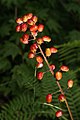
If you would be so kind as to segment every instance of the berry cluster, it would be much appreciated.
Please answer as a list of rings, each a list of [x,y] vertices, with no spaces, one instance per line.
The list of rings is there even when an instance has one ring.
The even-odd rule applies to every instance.
[[[33,42],[31,46],[30,45],[30,50],[28,54],[28,58],[30,59],[35,58],[36,62],[37,62],[36,67],[36,69],[44,67],[43,66],[43,62],[45,61],[47,63],[49,70],[45,72],[37,72],[36,77],[38,80],[42,80],[43,77],[45,73],[50,72],[53,74],[56,79],[56,80],[60,86],[59,80],[60,81],[61,80],[63,75],[61,74],[64,72],[70,71],[69,70],[69,68],[67,66],[63,65],[59,68],[61,69],[55,73],[54,72],[55,68],[56,68],[54,64],[51,64],[51,66],[48,62],[47,57],[50,57],[52,53],[53,54],[54,54],[58,52],[58,49],[53,46],[49,48],[46,48],[44,53],[41,47],[41,45],[45,42],[50,42],[51,40],[51,38],[50,37],[45,35],[46,36],[39,37],[39,38],[37,37],[39,32],[42,32],[44,30],[44,26],[43,24],[39,24],[37,23],[38,19],[38,17],[33,15],[34,14],[30,13],[28,14],[27,14],[21,17],[16,19],[17,26],[16,27],[16,32],[23,32],[23,34],[21,38],[20,37],[20,42],[24,43],[22,44],[27,44],[31,41],[33,40]],[[60,90],[61,94],[58,97],[58,98],[60,102],[64,102],[66,99],[66,98],[63,91]],[[46,97],[46,102],[50,104],[52,101],[52,95],[54,94],[49,93]],[[69,79],[71,80],[68,80],[67,84],[69,89],[70,88],[73,86],[73,80]],[[56,113],[56,117],[58,117],[62,116],[63,113],[62,110],[58,110]],[[39,53],[42,55],[38,55],[37,51],[41,51]]]

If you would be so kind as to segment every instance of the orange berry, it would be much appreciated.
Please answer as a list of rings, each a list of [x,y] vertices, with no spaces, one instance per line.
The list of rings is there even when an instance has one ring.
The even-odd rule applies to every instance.
[[[48,94],[46,97],[46,101],[47,103],[51,103],[52,101],[52,94]]]
[[[22,23],[24,24],[21,24],[21,30],[22,32],[26,32],[26,31],[28,27],[26,23]]]
[[[43,24],[39,24],[38,27],[38,32],[42,32],[44,28],[44,25]]]
[[[58,71],[59,72],[56,72],[55,76],[56,80],[61,80],[62,76],[62,73]]]
[[[50,48],[46,48],[46,49],[45,53],[47,57],[51,56],[51,53]]]
[[[33,20],[30,19],[26,22],[30,25],[34,25],[34,24]]]
[[[57,48],[53,47],[50,48],[52,54],[53,53],[57,53],[58,49],[57,51]]]
[[[32,25],[30,28],[30,30],[31,32],[36,31],[37,31],[38,27],[37,25]]]
[[[37,79],[40,80],[43,78],[44,73],[42,72],[38,72],[37,75]]]
[[[43,67],[43,63],[37,63],[36,68],[42,68]]]
[[[22,18],[17,18],[16,21],[16,23],[20,24],[24,23],[23,22]]]
[[[71,80],[68,80],[68,84],[67,82],[69,88],[72,88],[73,86],[73,80],[69,79]]]
[[[28,18],[28,17],[29,16],[25,15],[22,17],[23,21],[23,22],[27,22]]]
[[[60,94],[58,97],[58,98],[60,102],[64,102],[65,101],[65,97],[64,94]]]
[[[42,37],[43,41],[50,42],[51,40],[52,39],[48,36],[44,36]]]
[[[65,72],[69,71],[69,70],[68,66],[61,65],[63,66],[60,67],[60,71],[61,70]]]
[[[58,118],[62,116],[63,114],[62,110],[58,110],[56,113],[56,117],[58,117]]]
[[[43,58],[41,56],[37,56],[36,59],[36,60],[38,63],[42,63],[43,62]]]
[[[38,17],[37,16],[33,16],[32,19],[34,23],[36,23],[38,19]]]
[[[50,67],[53,71],[55,69],[55,65],[53,64],[51,64]]]
[[[32,59],[33,58],[35,57],[35,54],[31,52],[29,53],[28,54],[28,58]]]
[[[18,24],[16,27],[16,32],[20,32],[21,28],[20,24],[19,26]]]
[[[30,13],[28,15],[27,13],[27,18],[30,19],[31,19],[33,15],[34,14]]]
[[[38,38],[37,41],[37,42],[40,46],[43,42],[43,39],[42,38]]]

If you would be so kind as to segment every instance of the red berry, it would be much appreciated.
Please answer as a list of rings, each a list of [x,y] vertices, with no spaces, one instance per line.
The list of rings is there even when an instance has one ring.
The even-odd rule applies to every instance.
[[[36,52],[38,47],[37,44],[38,43],[35,43],[30,46],[30,51],[34,53]]]
[[[22,19],[23,19],[23,22],[27,22],[28,18],[27,14],[26,16],[25,14]]]
[[[42,68],[43,67],[43,63],[37,63],[36,68]]]
[[[21,24],[21,30],[22,32],[26,32],[26,31],[28,27],[26,23],[22,23],[24,24]]]
[[[63,66],[60,67],[60,71],[61,70],[66,72],[70,70],[69,69],[68,67],[63,65]]]
[[[65,101],[65,97],[64,94],[60,94],[58,97],[58,98],[60,102],[64,102]]]
[[[43,39],[42,38],[38,38],[37,41],[37,42],[40,46],[43,42]]]
[[[52,94],[48,94],[46,97],[46,101],[47,103],[51,103],[52,101]]]
[[[72,88],[73,86],[73,80],[69,79],[71,80],[68,80],[68,84],[67,82],[69,88]]]
[[[30,59],[35,57],[35,54],[31,52],[29,53],[28,54],[28,58],[30,58]]]
[[[26,22],[30,25],[34,25],[34,24],[33,20],[30,19]]]
[[[47,57],[51,56],[51,53],[50,48],[46,48],[46,49],[45,53]]]
[[[32,25],[30,28],[30,30],[31,32],[36,31],[37,31],[38,27],[37,25]]]
[[[34,14],[30,13],[28,15],[27,13],[27,18],[30,19],[31,19],[33,15]]]
[[[53,53],[57,53],[58,49],[57,51],[57,48],[53,47],[50,48],[52,54]]]
[[[53,64],[51,64],[50,67],[53,71],[55,69],[55,65]]]
[[[22,18],[17,18],[16,21],[16,23],[20,24],[24,23],[23,22]]]
[[[38,31],[41,32],[43,31],[44,27],[44,25],[43,24],[39,24],[38,27]]]
[[[61,80],[62,76],[62,73],[58,71],[59,72],[56,72],[55,76],[56,80]]]
[[[37,56],[36,59],[36,60],[38,63],[42,63],[43,62],[43,58],[41,56]]]
[[[37,32],[36,31],[32,31],[31,33],[33,37],[36,36],[37,36]]]
[[[63,114],[62,110],[58,110],[56,113],[56,117],[58,117],[58,118],[62,116]]]
[[[29,36],[21,38],[20,37],[20,41],[24,44],[28,44],[28,40]]]
[[[21,28],[20,24],[19,26],[18,24],[16,27],[16,32],[20,32]]]
[[[42,37],[43,41],[50,42],[51,40],[52,39],[48,36],[44,36]]]
[[[43,78],[44,73],[42,72],[38,72],[37,75],[37,79],[40,80]]]
[[[36,23],[38,19],[37,16],[33,16],[32,19],[34,23]]]
[[[28,42],[29,36],[28,34],[24,34],[23,37],[22,37],[25,44],[28,44],[29,40]]]

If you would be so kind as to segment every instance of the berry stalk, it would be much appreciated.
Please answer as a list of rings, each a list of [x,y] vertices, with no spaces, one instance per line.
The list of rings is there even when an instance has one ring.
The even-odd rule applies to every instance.
[[[44,54],[42,49],[40,45],[38,45],[38,47],[46,63],[49,68],[52,75],[54,75],[54,73],[52,69],[51,69],[48,61],[45,55]],[[66,98],[65,99],[65,103],[67,107],[71,120],[74,120],[69,106]],[[59,81],[56,80],[56,82],[58,86],[61,93],[61,94],[65,94],[64,93],[63,89],[62,89],[60,84]]]

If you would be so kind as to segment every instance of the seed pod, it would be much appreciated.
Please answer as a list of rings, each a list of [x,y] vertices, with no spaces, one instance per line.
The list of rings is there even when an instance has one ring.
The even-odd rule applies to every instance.
[[[24,24],[21,24],[21,30],[22,32],[26,32],[26,31],[28,27],[26,23],[22,23]]]
[[[57,51],[57,48],[53,47],[50,48],[52,54],[53,53],[57,53],[58,49]]]
[[[43,63],[37,63],[36,68],[42,68],[43,67]]]
[[[36,31],[37,31],[38,27],[37,25],[32,25],[30,28],[30,30],[31,32]]]
[[[51,53],[50,48],[46,48],[46,49],[45,53],[47,57],[51,56]]]
[[[38,80],[42,80],[44,73],[42,72],[38,72],[37,74],[37,78]]]
[[[35,57],[35,54],[31,52],[29,53],[28,54],[28,58],[32,59],[33,58]]]
[[[52,39],[48,36],[44,36],[42,37],[43,41],[50,42],[51,40]]]
[[[71,80],[68,80],[68,84],[67,82],[69,88],[72,88],[73,86],[73,80],[69,79]]]
[[[20,24],[24,23],[23,22],[22,18],[17,18],[16,21],[16,23]]]
[[[58,118],[62,116],[63,114],[62,110],[58,110],[56,113],[56,117],[58,117]]]
[[[21,28],[20,24],[19,26],[18,24],[16,27],[16,32],[20,32]]]
[[[60,94],[58,97],[58,98],[60,102],[64,102],[65,101],[65,97],[64,94]]]
[[[59,72],[56,72],[55,76],[56,80],[61,80],[62,78],[62,73],[58,71]]]
[[[39,24],[38,27],[38,32],[42,32],[44,28],[44,25],[43,24]]]
[[[68,66],[61,65],[63,66],[60,67],[60,71],[61,70],[65,72],[69,71],[69,70]]]
[[[51,64],[50,67],[53,71],[55,69],[55,65],[53,64]]]
[[[43,39],[42,38],[38,38],[37,41],[37,42],[40,46],[43,42]]]
[[[43,58],[41,56],[37,56],[36,59],[36,60],[38,63],[42,63],[43,62]]]
[[[51,103],[52,101],[52,94],[48,94],[46,97],[46,101],[47,103]]]

